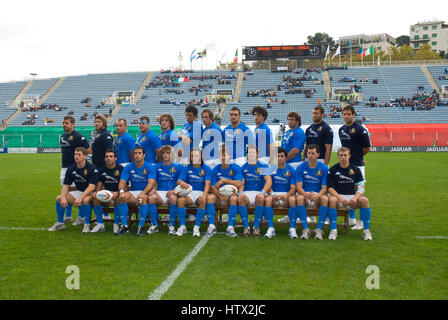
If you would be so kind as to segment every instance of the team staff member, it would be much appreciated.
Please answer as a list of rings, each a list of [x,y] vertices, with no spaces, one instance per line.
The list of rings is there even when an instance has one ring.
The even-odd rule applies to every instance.
[[[119,118],[116,122],[115,126],[117,133],[117,137],[114,143],[114,150],[117,156],[117,163],[125,167],[133,160],[133,151],[136,146],[134,140],[131,135],[127,131],[127,121],[123,118]]]
[[[214,115],[212,111],[208,109],[204,109],[201,114],[202,121],[205,127],[204,128],[202,136],[202,149],[205,163],[212,169],[219,164],[219,156],[218,158],[219,148],[220,144],[222,143],[224,138],[223,133],[221,129],[214,121]]]
[[[295,169],[299,166],[302,161],[301,153],[303,149],[305,143],[306,137],[304,132],[301,128],[301,116],[296,112],[290,112],[287,116],[288,125],[290,129],[284,133],[282,139],[281,143],[281,147],[288,152],[287,163]]]
[[[107,119],[102,115],[97,115],[94,121],[94,125],[96,132],[96,134],[93,139],[91,143],[92,153],[92,163],[99,169],[105,167],[105,151],[109,149],[113,149],[113,138],[107,129]]]
[[[150,122],[149,117],[145,116],[141,116],[139,119],[139,129],[141,133],[138,136],[135,144],[144,148],[146,154],[145,161],[153,164],[157,163],[157,159],[160,159],[160,149],[162,146],[160,138],[150,129]]]
[[[106,231],[103,221],[103,207],[101,202],[96,199],[96,193],[101,190],[107,190],[112,192],[113,196],[111,202],[113,201],[114,209],[114,221],[113,232],[118,235],[120,216],[118,209],[118,187],[123,167],[120,165],[116,164],[117,157],[112,148],[105,151],[105,166],[99,169],[99,180],[96,187],[96,191],[93,195],[93,210],[97,218],[97,225],[90,231],[93,233]]]
[[[355,121],[355,108],[351,105],[346,105],[342,110],[344,125],[339,130],[339,136],[342,146],[350,149],[351,157],[349,162],[360,168],[363,175],[364,180],[366,180],[365,171],[364,157],[370,150],[371,145],[367,129]],[[354,225],[352,229],[355,230],[360,230],[363,228],[362,221],[356,222],[355,210],[349,210],[350,220],[350,225]]]
[[[61,136],[60,141],[60,145],[62,156],[62,165],[60,175],[60,182],[61,186],[63,185],[65,176],[67,169],[75,164],[74,157],[75,149],[78,147],[82,147],[86,149],[88,154],[92,153],[90,146],[87,139],[82,135],[75,130],[75,118],[71,116],[65,116],[63,119],[63,129],[65,133]],[[66,208],[65,213],[66,216],[64,220],[68,222],[72,222],[72,206],[68,205]],[[77,220],[75,221],[73,225],[80,225],[83,223],[81,217],[78,216]]]
[[[318,145],[320,152],[318,160],[322,162],[328,166],[329,164],[332,150],[333,140],[333,132],[330,126],[323,120],[325,111],[322,106],[317,106],[313,109],[312,116],[313,123],[308,127],[305,132],[306,138],[306,143],[303,154],[303,162],[306,158],[307,149],[309,145],[314,144]]]
[[[79,215],[84,218],[85,222],[82,233],[86,233],[90,232],[90,225],[91,205],[90,207],[91,193],[93,192],[98,181],[98,172],[94,165],[87,162],[87,150],[82,147],[76,147],[74,154],[74,158],[75,164],[69,167],[66,171],[62,188],[61,193],[56,199],[56,204],[57,222],[47,231],[53,231],[65,229],[64,218],[64,214],[65,208],[69,205],[74,205],[78,207]],[[69,186],[74,182],[76,190],[69,191]]]
[[[337,211],[336,207],[346,207],[350,209],[356,208],[360,208],[360,219],[363,223],[364,230],[363,235],[363,240],[372,240],[372,235],[369,229],[370,223],[371,211],[369,201],[365,196],[364,179],[359,168],[349,162],[350,156],[350,150],[342,146],[338,151],[338,155],[339,163],[330,168],[328,179],[328,190],[330,195],[329,202],[330,230],[331,229],[329,239],[336,240],[337,234],[336,225]]]

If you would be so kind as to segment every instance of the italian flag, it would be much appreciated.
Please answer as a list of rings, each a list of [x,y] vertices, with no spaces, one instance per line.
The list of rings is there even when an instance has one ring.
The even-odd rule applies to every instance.
[[[236,63],[238,62],[238,49],[237,47],[235,54],[235,56],[233,62]]]
[[[372,54],[373,56],[374,50],[373,43],[368,50],[363,53],[363,56],[367,56]]]
[[[174,78],[174,82],[182,83],[183,82],[189,82],[190,80],[190,78],[186,77],[180,77],[178,78]]]

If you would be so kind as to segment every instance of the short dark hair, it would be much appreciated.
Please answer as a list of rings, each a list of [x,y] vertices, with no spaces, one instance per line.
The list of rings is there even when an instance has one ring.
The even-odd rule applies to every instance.
[[[299,113],[295,112],[292,112],[288,113],[287,117],[292,117],[296,119],[297,122],[298,120],[298,125],[301,126],[301,117]]]
[[[355,115],[355,113],[356,115],[355,110],[353,106],[349,104],[349,105],[344,106],[342,110],[342,112],[347,111],[347,110],[351,112],[351,113]]]
[[[141,149],[142,150],[144,155],[146,154],[146,152],[144,148],[140,146],[138,146],[134,148],[133,151],[134,152],[136,151],[134,150]]]
[[[208,113],[209,116],[212,121],[214,120],[214,114],[211,110],[207,109],[204,109],[201,113],[201,115],[205,113]]]
[[[198,110],[195,106],[189,105],[191,106],[187,106],[185,109],[185,113],[193,113],[196,118],[198,115]]]
[[[193,164],[192,157],[192,153],[197,151],[198,152],[200,153],[201,159],[201,164],[203,167],[204,163],[202,151],[200,148],[192,148],[190,151],[189,157],[190,155],[189,161],[190,159],[191,164]]]
[[[321,106],[318,106],[314,107],[314,111],[315,110],[321,111],[319,112],[323,114],[325,113],[325,109]]]
[[[288,155],[288,151],[286,149],[279,147],[277,150],[277,154],[284,153],[285,155],[285,159]]]
[[[112,149],[106,149],[104,154],[106,155],[108,153],[113,153],[115,157],[117,157],[116,152]]]
[[[118,121],[123,121],[126,126],[127,126],[127,120],[124,118],[119,118],[116,120],[116,124]]]
[[[87,149],[83,147],[77,147],[75,150],[75,152],[79,151],[83,153],[83,155],[87,155]]]
[[[236,110],[236,112],[237,110],[240,116],[241,113],[239,108],[235,106],[236,107],[232,107],[229,111],[229,113],[232,111]]]
[[[148,122],[149,125],[150,121],[150,120],[148,116],[142,116],[138,119],[141,120],[143,120]]]
[[[75,123],[75,118],[72,116],[66,115],[68,116],[64,116],[63,120],[68,120],[72,123]]]
[[[254,115],[256,113],[263,115],[265,121],[267,119],[268,115],[268,114],[267,110],[263,107],[259,106],[254,106],[256,107],[253,107],[252,111],[252,115]]]
[[[306,148],[308,149],[306,150],[315,149],[318,154],[319,152],[319,146],[316,144],[311,144]]]

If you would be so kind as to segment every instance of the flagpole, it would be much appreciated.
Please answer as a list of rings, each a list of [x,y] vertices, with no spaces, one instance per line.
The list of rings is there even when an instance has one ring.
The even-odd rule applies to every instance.
[[[373,44],[372,43],[373,57],[372,62],[372,66],[374,66],[375,61],[375,57]]]

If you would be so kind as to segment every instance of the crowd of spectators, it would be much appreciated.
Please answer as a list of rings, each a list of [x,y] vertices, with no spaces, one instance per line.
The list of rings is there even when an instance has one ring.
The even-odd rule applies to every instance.
[[[285,90],[285,94],[304,94],[305,96],[305,98],[312,98],[313,95],[316,91],[316,89],[312,88],[291,88],[293,89],[289,89]]]
[[[188,77],[184,77],[184,75],[179,74],[175,74],[171,75],[169,70],[160,73],[164,75],[158,75],[151,81],[146,85],[146,89],[150,88],[165,87],[163,88],[176,87],[180,87],[179,82],[176,80],[181,77],[188,78],[189,81],[194,80],[200,81],[209,80],[218,80],[218,84],[231,84],[231,80],[237,79],[237,76],[234,74],[209,74],[203,75],[205,74],[195,75],[188,75]]]
[[[265,97],[263,98],[270,97],[276,97],[277,95],[276,91],[272,88],[268,89],[261,89],[251,90],[247,91],[247,97]]]
[[[35,124],[35,120],[36,120],[40,117],[37,114],[33,113],[29,113],[28,115],[27,113],[26,120],[21,124],[24,125],[33,125]]]
[[[378,104],[377,101],[378,101],[376,97],[370,97],[367,106],[372,107],[400,107],[403,109],[409,108],[413,111],[418,110],[430,110],[438,106],[446,104],[440,101],[439,96],[435,90],[430,94],[423,90],[423,91],[419,89],[411,98],[406,98],[404,97],[391,99],[390,103]]]
[[[67,109],[67,107],[62,107],[57,104],[41,104],[40,106],[28,107],[23,107],[22,110],[24,112],[36,112],[40,110],[50,110],[61,111],[65,109]]]

